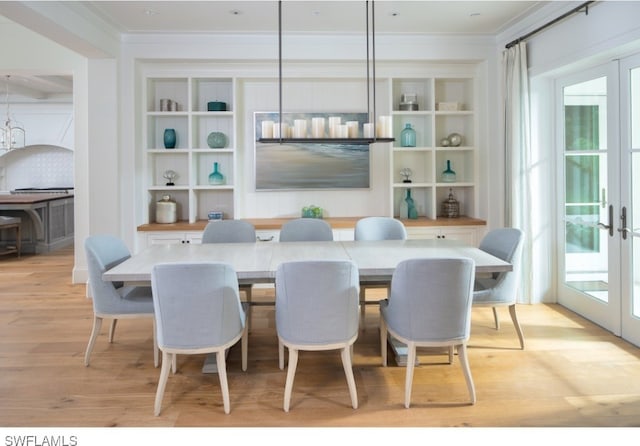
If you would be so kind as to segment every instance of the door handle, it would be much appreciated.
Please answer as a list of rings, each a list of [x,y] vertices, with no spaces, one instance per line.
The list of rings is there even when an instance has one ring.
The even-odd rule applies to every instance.
[[[625,241],[627,238],[627,234],[629,233],[633,233],[633,231],[628,228],[627,229],[627,224],[626,207],[622,207],[620,218],[621,220],[621,228],[618,229],[618,233],[619,231],[622,235],[622,237]]]
[[[613,229],[613,205],[609,206],[608,218],[609,222],[608,226],[603,223],[600,222],[596,225],[600,228],[609,230],[608,231],[610,236],[614,236]],[[626,235],[623,235],[624,238],[626,238]]]

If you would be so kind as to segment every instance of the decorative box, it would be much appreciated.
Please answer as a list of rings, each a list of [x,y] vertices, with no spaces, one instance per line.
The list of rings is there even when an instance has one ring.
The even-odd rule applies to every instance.
[[[221,220],[223,219],[223,212],[219,211],[210,211],[208,214],[208,218],[210,221]]]

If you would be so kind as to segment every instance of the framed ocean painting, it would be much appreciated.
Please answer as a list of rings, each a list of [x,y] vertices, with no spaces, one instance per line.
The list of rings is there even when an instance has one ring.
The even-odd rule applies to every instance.
[[[255,190],[356,189],[370,188],[370,157],[368,144],[350,144],[342,139],[335,143],[326,141],[309,143],[305,142],[274,142],[264,143],[257,141],[262,137],[265,128],[269,128],[270,134],[264,137],[278,137],[272,134],[271,125],[278,126],[279,116],[277,112],[254,112],[255,156]],[[313,131],[318,131],[318,123],[325,123],[325,136],[329,134],[328,120],[339,117],[342,124],[358,122],[359,130],[368,119],[368,113],[283,113],[283,122],[287,128],[292,129],[303,121],[310,126],[306,134],[312,137],[311,124],[315,126]]]

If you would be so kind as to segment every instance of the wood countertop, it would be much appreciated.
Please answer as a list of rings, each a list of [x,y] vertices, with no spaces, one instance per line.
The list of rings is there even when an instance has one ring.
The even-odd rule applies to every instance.
[[[458,226],[485,226],[487,222],[483,220],[462,216],[457,218],[446,218],[430,219],[423,217],[416,219],[403,219],[402,221],[406,227],[435,227]],[[138,226],[137,230],[142,232],[149,231],[203,231],[208,222],[205,220],[201,220],[194,223],[189,223],[185,221],[180,221],[176,223],[168,224],[151,223]],[[279,230],[284,223],[294,218],[248,218],[243,219],[253,224],[257,230]],[[323,219],[330,224],[333,229],[353,229],[356,223],[361,217],[329,217]]]
[[[36,193],[32,194],[26,193],[22,194],[0,194],[0,205],[25,204],[29,204],[50,201],[69,198],[73,198],[74,194],[52,193]]]

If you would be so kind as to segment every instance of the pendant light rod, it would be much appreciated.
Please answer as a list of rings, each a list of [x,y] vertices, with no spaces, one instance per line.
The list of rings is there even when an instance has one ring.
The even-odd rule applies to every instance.
[[[279,76],[279,123],[278,121],[279,129],[279,139],[281,144],[283,139],[282,130],[282,66],[282,0],[279,0],[278,5],[278,56],[279,64],[278,68]]]

